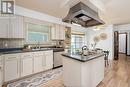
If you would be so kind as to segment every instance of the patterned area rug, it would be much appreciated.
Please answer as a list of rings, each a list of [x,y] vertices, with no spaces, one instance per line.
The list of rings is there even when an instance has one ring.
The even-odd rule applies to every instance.
[[[59,69],[56,69],[45,72],[35,75],[29,78],[24,78],[26,79],[19,80],[15,82],[8,84],[7,87],[53,87],[55,86],[49,86],[52,85],[55,83],[56,80],[56,83],[60,83],[61,85],[55,87],[64,87],[62,86],[64,85],[60,82],[63,82],[62,79],[62,68],[57,68]],[[61,80],[59,80],[60,78]]]

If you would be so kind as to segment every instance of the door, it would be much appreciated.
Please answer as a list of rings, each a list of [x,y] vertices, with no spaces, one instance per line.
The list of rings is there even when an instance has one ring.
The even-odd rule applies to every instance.
[[[45,62],[46,64],[45,58],[43,52],[38,52],[34,53],[34,73],[37,73],[43,71],[45,67]]]
[[[11,18],[10,29],[10,37],[8,38],[24,38],[24,26],[23,17],[21,16],[16,16]]]
[[[59,35],[60,40],[65,40],[65,26],[61,26],[60,24]]]
[[[119,53],[127,54],[125,53],[127,53],[127,49],[126,51],[127,47],[127,34],[125,33],[119,33]]]
[[[4,70],[4,79],[5,83],[7,81],[13,80],[19,78],[20,71],[19,70],[19,66],[20,56],[17,54],[9,54],[11,55],[5,55],[4,57],[5,59],[4,63],[5,61]]]
[[[32,53],[26,53],[22,55],[21,58],[21,75],[22,77],[25,76],[29,75],[33,73],[33,57]]]
[[[119,53],[126,53],[126,34],[119,34]]]
[[[119,48],[119,36],[118,31],[115,31],[114,34],[114,60],[118,60],[118,56]]]
[[[0,38],[8,38],[8,34],[9,34],[8,30],[9,26],[9,18],[1,18],[0,21]]]
[[[3,60],[1,55],[0,57],[0,87],[2,87],[3,79]]]
[[[46,65],[45,70],[52,69],[53,67],[53,51],[45,51],[44,53],[46,61]]]

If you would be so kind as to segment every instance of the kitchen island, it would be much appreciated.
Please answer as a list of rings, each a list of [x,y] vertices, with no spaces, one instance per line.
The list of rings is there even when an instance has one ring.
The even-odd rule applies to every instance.
[[[62,54],[63,58],[63,77],[64,85],[67,87],[95,87],[103,80],[104,76],[104,54],[102,53],[92,54],[94,55],[82,56],[82,55],[67,53],[69,54]]]

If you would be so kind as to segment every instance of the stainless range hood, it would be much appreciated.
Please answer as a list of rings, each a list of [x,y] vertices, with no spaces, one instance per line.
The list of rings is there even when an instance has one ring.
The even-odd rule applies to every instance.
[[[70,23],[74,23],[82,25],[84,27],[88,27],[104,24],[104,22],[99,18],[98,13],[93,10],[84,4],[85,3],[80,2],[71,8],[70,9],[68,15],[62,20],[65,22]]]

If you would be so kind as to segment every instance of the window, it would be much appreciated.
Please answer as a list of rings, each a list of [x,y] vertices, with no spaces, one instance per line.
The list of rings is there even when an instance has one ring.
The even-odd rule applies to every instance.
[[[85,35],[77,35],[79,34],[75,35],[77,34],[72,34],[71,37],[72,38],[71,41],[71,48],[72,52],[76,52],[80,50],[81,50],[82,46],[84,46],[85,40]]]
[[[50,31],[51,27],[50,26],[40,25],[36,24],[28,23],[28,42],[45,42],[49,41],[50,37]]]

